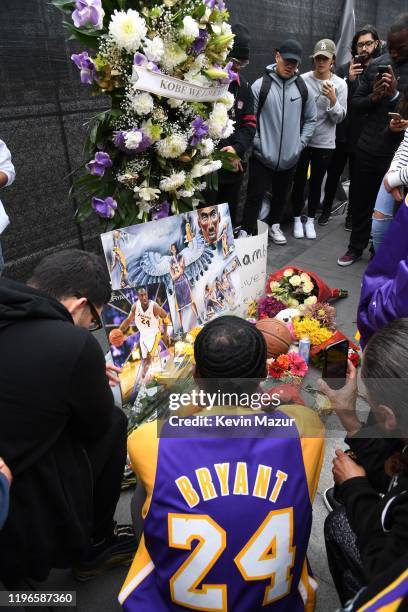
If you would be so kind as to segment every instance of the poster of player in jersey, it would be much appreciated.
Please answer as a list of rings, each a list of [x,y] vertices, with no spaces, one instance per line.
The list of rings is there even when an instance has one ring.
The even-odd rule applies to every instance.
[[[174,353],[173,338],[173,329],[165,287],[162,283],[145,287],[129,288],[114,291],[110,301],[104,308],[102,318],[111,348],[112,357],[114,364],[123,370],[119,375],[123,404],[134,401],[141,386],[148,384],[157,373],[164,371],[173,358]]]
[[[241,302],[241,285],[228,204],[217,205],[213,205],[194,211],[113,231],[102,235],[102,243],[114,290],[143,286],[149,287],[161,283],[166,287],[169,310],[177,337],[221,314],[237,312]]]

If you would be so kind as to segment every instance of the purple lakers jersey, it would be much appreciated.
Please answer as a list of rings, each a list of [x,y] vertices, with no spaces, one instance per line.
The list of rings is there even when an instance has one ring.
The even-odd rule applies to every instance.
[[[315,583],[307,571],[306,553],[311,530],[312,514],[311,502],[317,485],[323,453],[323,438],[301,440],[295,422],[282,436],[275,436],[234,438],[209,438],[198,428],[196,437],[183,438],[182,433],[176,438],[157,437],[156,424],[149,424],[138,429],[130,440],[129,450],[133,465],[147,488],[148,497],[144,510],[144,535],[119,599],[128,612],[176,610],[230,611],[239,612],[261,610],[269,607],[279,611],[287,610],[293,612],[310,609]],[[255,414],[247,415],[255,429]],[[274,417],[280,416],[288,422],[286,414],[274,412]]]

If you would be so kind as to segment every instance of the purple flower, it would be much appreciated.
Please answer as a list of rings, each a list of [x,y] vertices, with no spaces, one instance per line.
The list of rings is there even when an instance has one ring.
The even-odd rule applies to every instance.
[[[116,201],[110,196],[104,199],[96,197],[92,198],[91,206],[101,217],[106,218],[112,218],[118,205]]]
[[[113,163],[108,153],[104,152],[97,152],[94,159],[89,162],[86,167],[92,175],[102,178],[104,176],[106,169],[111,168]]]
[[[71,55],[71,59],[80,71],[81,81],[84,84],[92,84],[94,78],[96,73],[95,65],[91,58],[89,57],[87,52],[83,52],[79,54],[75,54]]]
[[[159,220],[169,216],[170,209],[170,205],[168,201],[163,201],[163,202],[155,206],[152,210],[152,220]]]
[[[238,73],[232,70],[233,62],[229,62],[226,66],[225,69],[228,73],[228,81],[226,82],[230,83],[237,80],[238,78]]]
[[[129,132],[136,132],[140,133],[142,137],[137,147],[132,149],[128,148],[126,144],[126,135],[129,133],[126,131],[119,131],[115,132],[113,142],[116,148],[128,155],[138,154],[143,152],[149,148],[152,144],[152,140],[146,135],[144,131],[134,128],[133,130],[129,130]]]
[[[191,146],[196,147],[203,138],[208,135],[209,129],[208,125],[206,124],[204,120],[201,116],[197,116],[195,120],[193,121],[191,125],[193,129],[193,136],[191,140]]]
[[[148,60],[148,58],[143,54],[139,52],[135,53],[134,58],[133,65],[137,67],[142,67],[147,68],[155,72],[160,72],[159,68],[158,68],[157,64],[154,63]]]
[[[205,0],[205,4],[211,9],[218,8],[218,10],[223,11],[225,8],[225,4],[224,0]]]
[[[75,27],[80,28],[89,24],[98,30],[103,28],[103,22],[104,12],[101,4],[101,0],[76,0],[76,7],[72,14],[72,17]]]
[[[204,50],[207,44],[208,39],[209,35],[206,29],[200,28],[200,32],[198,37],[196,38],[191,47],[191,52],[197,55],[201,54]]]

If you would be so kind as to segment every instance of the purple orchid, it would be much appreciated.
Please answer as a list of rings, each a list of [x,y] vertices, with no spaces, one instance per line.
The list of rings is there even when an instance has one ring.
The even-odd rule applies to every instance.
[[[152,210],[152,220],[159,220],[165,218],[169,216],[170,208],[170,203],[167,201],[163,201],[163,202],[155,206]]]
[[[208,135],[209,127],[201,116],[197,116],[191,124],[192,129],[193,127],[193,135],[191,141],[191,146],[196,147],[203,138]]]
[[[113,163],[108,153],[104,152],[97,152],[94,159],[89,162],[86,167],[92,175],[102,178],[104,175],[106,170],[112,167]]]
[[[75,27],[80,28],[90,24],[97,30],[102,29],[103,23],[104,12],[101,4],[101,0],[76,0],[75,9],[72,14],[72,17]]]
[[[234,81],[238,80],[238,73],[232,70],[233,64],[233,62],[230,62],[226,65],[225,70],[227,71],[228,75],[228,81],[226,81],[226,83],[230,83]]]
[[[95,65],[91,58],[89,57],[87,52],[83,52],[79,54],[75,54],[71,55],[71,59],[80,71],[81,83],[86,84],[92,84],[96,73]]]
[[[128,148],[126,144],[126,136],[128,133],[128,131],[119,131],[115,132],[113,140],[115,147],[127,155],[132,155],[141,153],[148,149],[153,143],[150,137],[142,130],[135,128],[133,130],[129,130],[129,132],[137,132],[141,134],[141,139],[137,147],[132,149]]]
[[[225,4],[224,0],[205,0],[205,4],[211,9],[218,8],[219,11],[223,11],[225,8]]]
[[[143,54],[139,52],[135,53],[134,58],[133,65],[137,67],[140,67],[147,68],[155,72],[160,72],[160,71],[157,65],[153,62],[149,61],[147,57]]]
[[[209,36],[208,32],[206,29],[200,28],[200,32],[198,37],[196,38],[192,44],[191,48],[191,52],[197,55],[201,54],[204,50],[206,48]]]
[[[110,196],[104,199],[96,197],[92,198],[91,206],[101,217],[106,218],[112,218],[114,215],[118,205],[116,200],[115,200]]]

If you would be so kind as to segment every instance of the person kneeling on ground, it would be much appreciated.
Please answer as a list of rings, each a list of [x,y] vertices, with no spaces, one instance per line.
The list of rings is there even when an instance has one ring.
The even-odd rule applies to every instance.
[[[314,608],[315,582],[309,573],[306,557],[312,518],[312,505],[319,478],[324,449],[323,428],[317,415],[303,406],[284,406],[268,413],[225,406],[199,412],[197,425],[173,415],[164,425],[159,438],[157,421],[143,425],[129,438],[129,453],[133,467],[148,494],[142,513],[144,520],[143,536],[133,564],[119,597],[126,611],[153,609],[158,612],[175,608],[246,611],[263,610],[266,604],[295,612]],[[260,380],[266,376],[266,344],[263,336],[253,325],[237,317],[225,316],[212,321],[203,328],[195,341],[196,381],[199,388],[207,393],[245,389],[254,395],[259,389]],[[217,428],[217,418],[224,415],[244,420],[243,426]],[[261,416],[290,421],[289,427],[256,425]]]
[[[367,390],[369,403],[378,425],[362,425],[356,416],[357,372],[350,362],[347,383],[340,391],[333,391],[322,381],[321,387],[331,401],[334,409],[347,432],[346,441],[356,460],[338,449],[333,464],[334,479],[337,487],[336,499],[343,502],[327,517],[325,525],[325,538],[329,567],[342,604],[357,594],[360,589],[386,570],[407,552],[408,544],[408,419],[405,405],[408,392],[407,378],[408,364],[408,319],[402,319],[392,323],[373,336],[365,350],[362,371],[362,377]]]
[[[87,579],[109,567],[130,561],[137,546],[132,527],[115,525],[113,518],[120,493],[121,481],[126,460],[127,419],[123,412],[114,406],[102,349],[90,332],[101,327],[99,315],[111,292],[109,278],[101,259],[92,253],[72,249],[47,256],[36,268],[27,285],[2,278],[0,284],[0,453],[12,471],[14,479],[10,492],[10,511],[0,536],[0,578],[8,585],[24,577],[45,581],[51,568],[75,568],[77,579]]]

